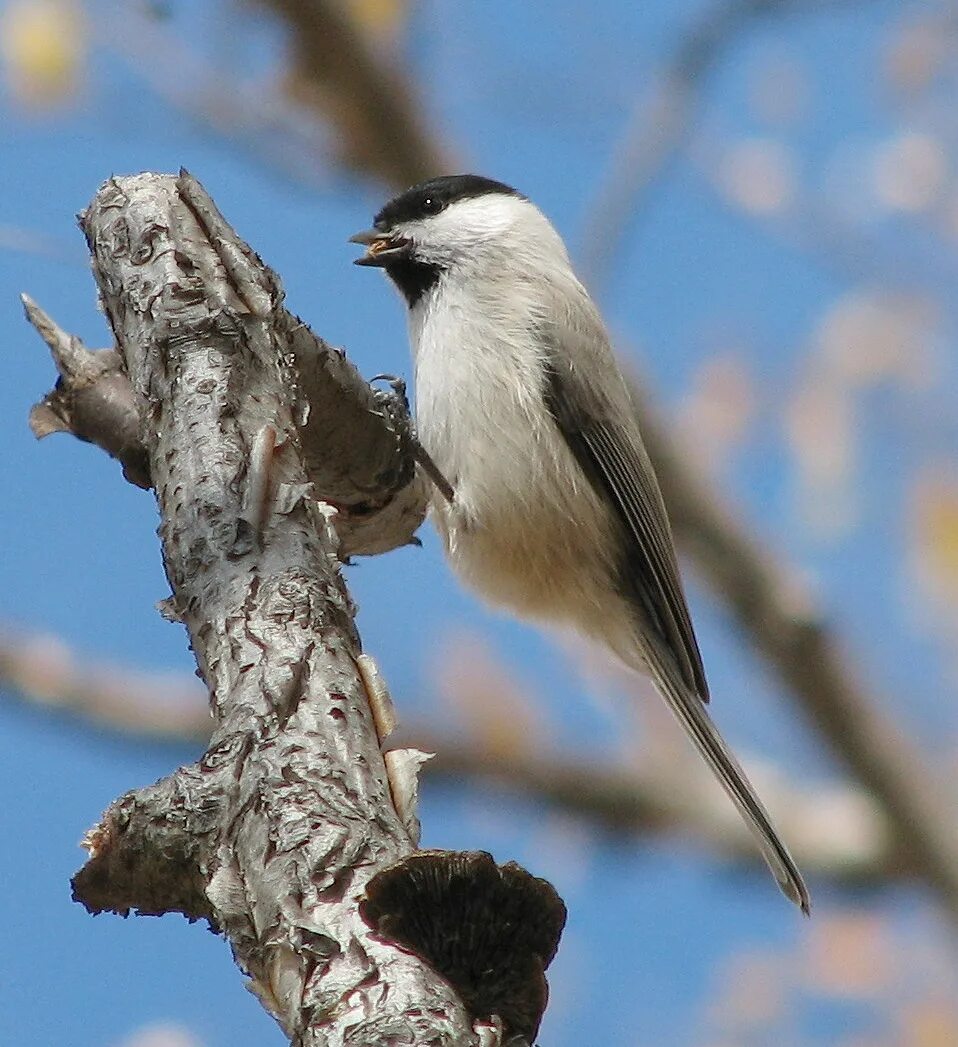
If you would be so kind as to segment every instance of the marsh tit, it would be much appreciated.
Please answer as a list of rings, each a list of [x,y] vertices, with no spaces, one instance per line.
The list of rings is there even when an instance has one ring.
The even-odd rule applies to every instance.
[[[809,896],[799,870],[739,764],[707,713],[708,687],[679,574],[670,527],[655,473],[641,438],[630,396],[597,308],[574,272],[564,242],[540,210],[525,196],[504,184],[472,174],[425,181],[393,199],[376,215],[373,228],[351,238],[368,249],[356,264],[383,268],[406,301],[415,375],[416,422],[421,443],[452,487],[453,497],[434,496],[431,512],[455,572],[487,601],[538,622],[570,627],[605,646],[629,667],[648,675],[745,819],[782,891],[808,913]]]

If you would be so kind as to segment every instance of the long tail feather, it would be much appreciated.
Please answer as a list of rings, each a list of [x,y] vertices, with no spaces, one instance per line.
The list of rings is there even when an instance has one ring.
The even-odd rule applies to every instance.
[[[764,858],[783,893],[800,907],[805,915],[810,914],[810,897],[800,871],[772,822],[771,818],[735,757],[712,721],[701,698],[679,679],[675,670],[668,662],[668,654],[647,648],[644,654],[655,685],[716,777],[738,809],[757,840]]]

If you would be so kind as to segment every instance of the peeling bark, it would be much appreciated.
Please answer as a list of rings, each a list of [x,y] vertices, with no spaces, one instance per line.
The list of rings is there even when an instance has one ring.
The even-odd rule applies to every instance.
[[[365,923],[358,908],[370,878],[383,868],[400,869],[414,851],[415,787],[407,779],[392,789],[370,696],[348,593],[338,570],[342,544],[372,552],[411,539],[425,503],[410,438],[396,422],[397,405],[370,389],[343,358],[282,309],[278,280],[234,234],[194,178],[144,175],[107,181],[80,220],[119,356],[91,353],[51,324],[42,332],[57,361],[62,380],[33,417],[35,425],[77,431],[77,374],[86,376],[87,399],[109,376],[107,403],[122,403],[114,431],[94,409],[84,435],[122,459],[134,417],[144,471],[158,502],[164,565],[173,592],[166,611],[185,625],[210,697],[213,731],[209,749],[198,763],[117,800],[87,837],[90,859],[74,880],[74,896],[92,912],[179,913],[208,922],[226,936],[252,988],[295,1045],[520,1043],[532,1040],[544,1005],[542,971],[555,948],[565,911],[549,886],[543,885],[514,969],[531,971],[528,994],[518,974],[508,994],[512,1020],[469,1008],[435,967]],[[438,907],[434,938],[463,933],[463,913]],[[526,897],[531,877],[502,876]],[[457,855],[434,859],[461,868]],[[409,754],[395,765],[416,766]]]

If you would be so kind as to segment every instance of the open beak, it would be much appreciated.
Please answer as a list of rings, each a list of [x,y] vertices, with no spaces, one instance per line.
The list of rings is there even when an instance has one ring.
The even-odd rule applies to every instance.
[[[349,242],[359,244],[367,247],[367,253],[354,260],[354,264],[364,266],[385,267],[391,262],[407,256],[411,241],[399,238],[395,238],[378,230],[368,230],[356,234],[349,238]]]

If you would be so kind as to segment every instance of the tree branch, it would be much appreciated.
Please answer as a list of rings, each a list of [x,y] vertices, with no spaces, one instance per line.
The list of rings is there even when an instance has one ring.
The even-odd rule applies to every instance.
[[[293,412],[298,442],[309,478],[318,494],[337,511],[334,521],[342,555],[375,554],[415,541],[415,532],[425,518],[428,480],[416,471],[417,446],[413,438],[407,404],[395,394],[371,389],[343,353],[329,345],[280,305],[282,295],[274,274],[268,275],[277,290],[271,316],[278,350],[290,365],[285,375],[294,394]],[[153,485],[141,430],[143,404],[133,390],[120,355],[112,349],[92,351],[62,329],[30,298],[23,294],[26,315],[50,349],[61,378],[54,389],[30,411],[30,425],[38,439],[55,432],[67,432],[96,445],[120,461],[127,479],[146,489]],[[217,215],[204,215],[220,245],[234,235]],[[257,292],[247,287],[246,292],[255,298]]]
[[[619,836],[625,833],[677,835],[707,847],[722,858],[760,872],[765,868],[755,853],[754,840],[706,775],[685,773],[677,766],[667,769],[652,760],[635,767],[612,760],[586,760],[555,751],[527,750],[504,753],[479,738],[455,739],[433,734],[426,726],[412,725],[402,735],[438,754],[425,768],[429,780],[478,779],[541,801]],[[895,881],[912,871],[907,855],[890,836],[883,816],[871,797],[848,787],[814,788],[783,782],[778,774],[762,782],[763,794],[781,815],[778,822],[792,844],[796,858],[808,874],[840,886],[880,885]]]
[[[81,218],[104,307],[116,337],[160,514],[164,564],[173,591],[167,611],[185,624],[209,693],[214,726],[208,750],[198,763],[115,802],[87,838],[90,859],[74,880],[74,896],[92,911],[181,912],[191,919],[206,919],[225,934],[259,998],[296,1045],[364,1043],[497,1044],[506,1036],[532,1040],[545,1004],[543,972],[556,946],[565,911],[551,887],[510,866],[499,871],[489,860],[434,852],[413,856],[414,792],[409,773],[419,754],[406,752],[384,762],[376,713],[386,696],[370,692],[348,595],[338,570],[338,538],[314,498],[340,483],[342,494],[362,488],[368,516],[368,493],[415,486],[411,468],[383,480],[377,441],[397,456],[397,439],[376,396],[334,353],[280,308],[279,281],[234,234],[196,181],[184,173],[177,179],[150,174],[108,181]],[[427,946],[399,933],[405,912],[433,904],[453,882],[474,892],[478,908],[466,913],[435,903],[442,920],[474,918],[483,905],[523,917],[491,926],[494,963],[516,972],[508,987],[466,981],[457,967],[439,972]],[[47,324],[45,334],[67,387],[75,377],[119,373],[110,359],[98,371],[87,350]],[[304,392],[313,373],[319,406],[347,386],[347,412],[368,397],[355,433],[336,432]],[[448,923],[428,927],[434,938],[464,934],[469,928]],[[365,921],[358,904],[370,892],[377,904]],[[363,548],[385,544],[381,532],[367,531]],[[394,521],[387,521],[388,545],[396,539]],[[549,926],[546,938],[522,931]],[[350,501],[341,516],[357,515]]]
[[[150,487],[148,459],[141,437],[138,407],[119,354],[113,350],[91,353],[79,339],[63,330],[26,294],[21,296],[27,318],[49,347],[60,378],[53,390],[31,409],[28,423],[38,440],[55,432],[67,432],[86,442],[95,443],[121,463],[126,480],[143,488]]]

